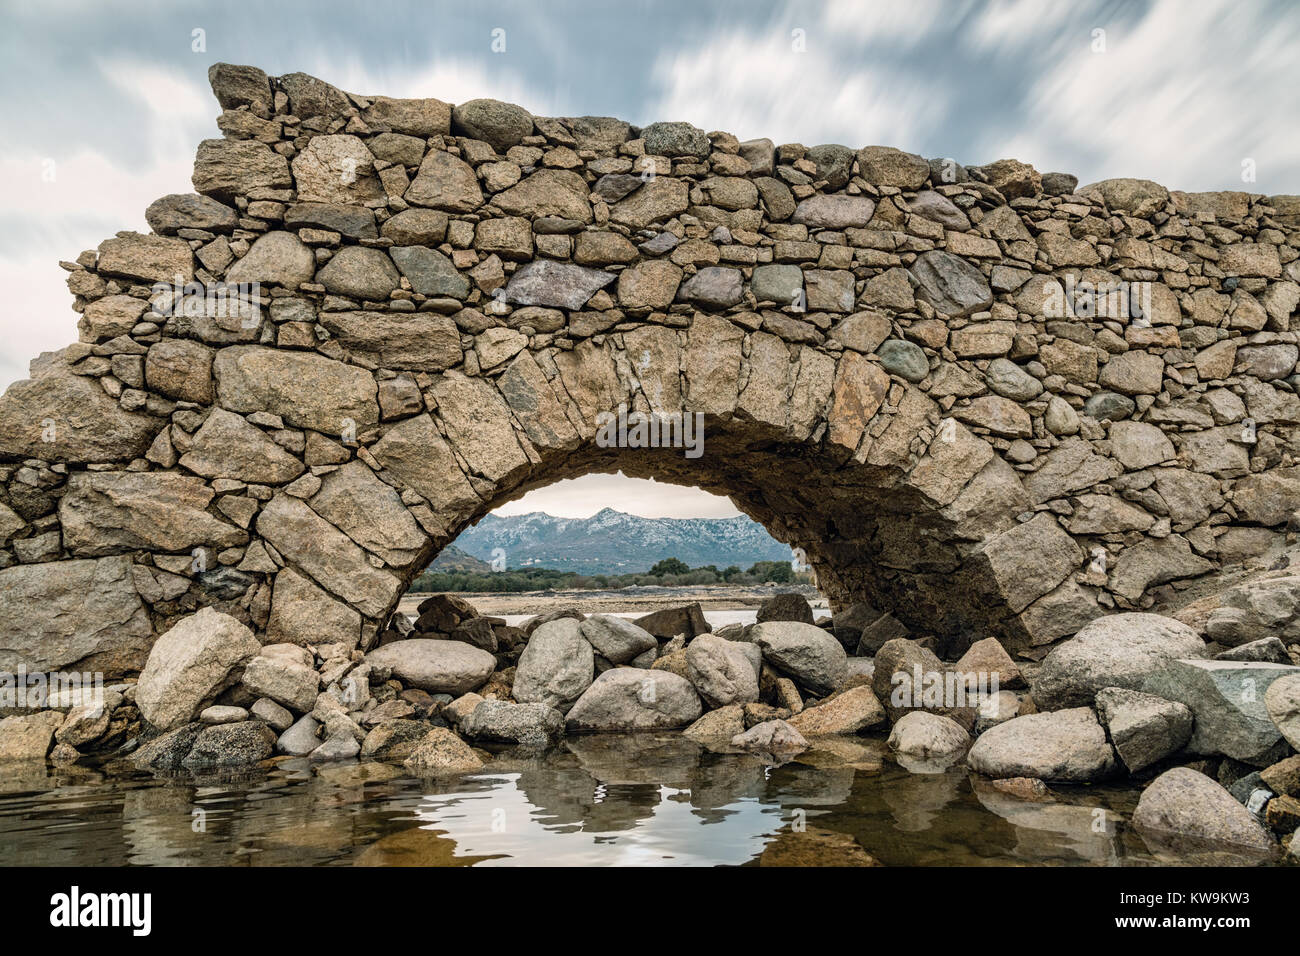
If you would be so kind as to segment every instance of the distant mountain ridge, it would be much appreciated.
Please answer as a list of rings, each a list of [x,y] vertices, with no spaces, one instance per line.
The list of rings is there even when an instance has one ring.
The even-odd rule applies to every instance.
[[[745,569],[762,560],[790,560],[791,548],[771,537],[762,525],[743,515],[727,518],[645,518],[606,508],[589,518],[560,518],[541,512],[505,517],[486,515],[478,524],[465,530],[452,545],[473,557],[492,562],[494,549],[501,549],[509,569],[533,566],[590,573],[632,573],[645,571],[663,558],[676,557],[693,567],[713,564],[721,569],[733,564]]]

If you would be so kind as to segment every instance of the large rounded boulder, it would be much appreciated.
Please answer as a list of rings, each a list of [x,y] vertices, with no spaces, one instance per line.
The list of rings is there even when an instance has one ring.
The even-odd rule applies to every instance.
[[[671,672],[636,668],[615,668],[600,675],[572,706],[568,713],[567,727],[570,732],[617,732],[673,729],[687,726],[698,718],[703,710],[699,696],[689,681]]]
[[[614,664],[626,664],[646,651],[658,647],[657,639],[649,632],[628,620],[611,615],[595,614],[580,623],[580,632],[598,653]]]
[[[1204,658],[1207,654],[1205,643],[1193,629],[1171,618],[1149,613],[1121,613],[1099,618],[1084,626],[1077,634],[1054,649],[1047,655],[1032,684],[1032,696],[1037,707],[1044,711],[1091,705],[1099,691],[1110,686],[1141,691],[1147,677],[1173,660]]]
[[[727,640],[710,633],[698,636],[686,647],[685,656],[688,678],[702,697],[713,707],[756,701],[759,697],[758,669],[745,651],[755,651],[753,646]]]
[[[1115,753],[1093,711],[1085,707],[1017,717],[990,729],[978,738],[968,754],[968,765],[977,772],[995,778],[1025,777],[1064,782],[1090,782],[1110,776],[1116,768]]]
[[[482,686],[495,670],[496,660],[492,654],[461,641],[412,638],[391,643],[370,651],[365,660],[372,667],[388,667],[394,676],[409,685],[434,694],[443,693],[458,696]]]
[[[544,623],[533,632],[518,662],[512,693],[519,703],[542,703],[564,712],[591,686],[594,675],[594,653],[591,645],[582,634],[580,621],[565,617]]]
[[[519,106],[493,99],[481,98],[458,105],[452,110],[452,124],[454,133],[487,142],[495,149],[503,152],[518,144],[533,131],[534,121],[528,111]]]
[[[842,645],[826,631],[811,624],[788,621],[770,621],[754,625],[749,637],[762,651],[765,660],[815,694],[824,695],[832,693],[844,683],[848,674],[847,655]]]
[[[960,724],[948,717],[923,711],[912,711],[903,715],[893,727],[887,742],[890,749],[902,758],[946,764],[957,761],[970,745],[970,736]]]
[[[462,722],[461,729],[464,735],[472,739],[500,743],[545,747],[562,734],[564,729],[564,717],[556,709],[540,703],[523,704],[500,700],[482,700]]]
[[[172,730],[193,720],[204,706],[235,681],[238,669],[261,651],[261,645],[248,627],[233,617],[208,606],[183,619],[158,638],[150,652],[136,688],[136,702],[144,719],[160,730]]]

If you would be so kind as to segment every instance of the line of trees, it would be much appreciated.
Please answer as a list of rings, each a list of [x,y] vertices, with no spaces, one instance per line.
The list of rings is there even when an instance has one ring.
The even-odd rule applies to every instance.
[[[812,583],[811,573],[794,571],[789,561],[759,561],[745,571],[733,564],[721,570],[714,565],[692,568],[676,557],[660,560],[648,572],[624,574],[590,574],[541,568],[512,569],[501,572],[427,571],[416,578],[411,587],[412,592],[504,592],[509,593],[561,589],[599,590],[643,586],[689,586],[722,584],[745,585]]]

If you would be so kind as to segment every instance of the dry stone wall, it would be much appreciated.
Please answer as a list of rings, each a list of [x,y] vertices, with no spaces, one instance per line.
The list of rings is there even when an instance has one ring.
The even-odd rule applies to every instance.
[[[321,645],[343,654],[371,645],[410,579],[462,528],[511,497],[560,478],[612,469],[716,490],[806,554],[838,612],[876,623],[884,639],[905,627],[939,636],[954,652],[989,633],[1032,658],[1101,613],[1166,603],[1176,587],[1280,547],[1300,501],[1296,456],[1300,198],[1231,192],[1187,194],[1131,178],[1088,185],[1008,159],[970,169],[885,147],[774,145],[669,122],[638,129],[614,118],[537,118],[510,103],[354,96],[312,77],[220,64],[210,71],[224,137],[199,144],[191,194],[163,196],[146,210],[151,235],[123,232],[65,264],[81,341],[40,359],[0,400],[0,668],[139,670],[155,636],[201,607],[213,606],[250,625],[262,641]],[[663,416],[703,414],[703,455],[598,442],[599,417],[622,407]]]

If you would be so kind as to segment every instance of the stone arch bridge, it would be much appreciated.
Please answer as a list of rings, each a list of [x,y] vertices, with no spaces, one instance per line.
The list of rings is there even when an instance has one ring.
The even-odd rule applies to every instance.
[[[970,169],[889,148],[781,145],[662,122],[639,129],[614,118],[537,118],[510,103],[354,96],[310,76],[219,64],[210,71],[224,137],[199,144],[191,194],[163,196],[146,211],[151,233],[122,232],[66,264],[81,341],[41,358],[0,400],[0,668],[139,670],[156,635],[204,605],[236,615],[267,641],[370,646],[411,579],[463,528],[506,500],[560,478],[611,469],[717,491],[808,556],[836,610],[938,636],[953,651],[988,633],[1030,658],[1101,613],[1168,602],[1185,583],[1282,546],[1297,503],[1297,304],[1300,300],[1300,198],[1239,193],[1173,193],[1147,180],[1110,180],[1087,187],[1009,159]],[[616,447],[597,439],[600,419],[620,409],[663,417],[702,415],[704,449]]]

